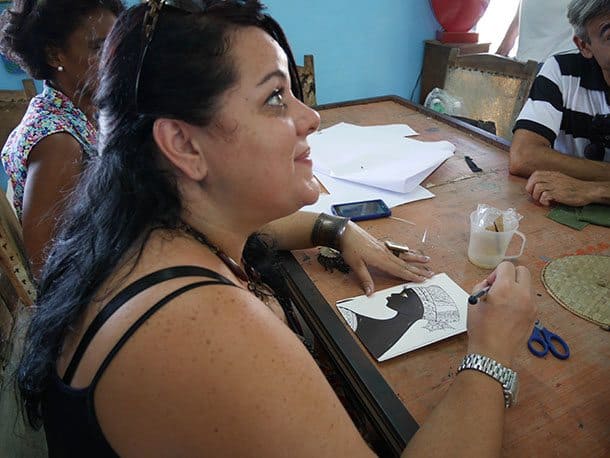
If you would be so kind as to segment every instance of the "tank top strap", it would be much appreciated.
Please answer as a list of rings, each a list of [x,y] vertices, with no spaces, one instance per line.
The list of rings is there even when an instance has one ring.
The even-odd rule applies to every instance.
[[[105,370],[119,351],[128,340],[139,328],[143,324],[152,316],[164,306],[171,301],[181,295],[191,290],[208,285],[221,285],[238,286],[233,283],[228,283],[216,280],[209,280],[205,281],[201,281],[189,284],[182,287],[167,295],[155,304],[134,322],[114,346],[105,358],[94,376],[90,385],[90,392],[93,393],[99,381]]]
[[[79,343],[62,379],[66,385],[70,385],[73,377],[88,346],[104,323],[125,303],[148,288],[172,279],[187,277],[207,277],[211,280],[194,283],[192,285],[202,286],[206,284],[220,284],[236,286],[233,282],[219,274],[206,268],[195,266],[177,266],[156,271],[137,280],[123,289],[106,304],[90,324]],[[167,296],[152,307],[149,311],[154,309],[169,296]],[[136,323],[140,323],[141,317]],[[182,288],[171,294],[182,290]]]

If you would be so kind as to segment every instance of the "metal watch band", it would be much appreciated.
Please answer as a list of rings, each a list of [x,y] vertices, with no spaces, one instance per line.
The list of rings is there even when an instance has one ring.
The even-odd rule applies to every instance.
[[[505,407],[508,408],[516,403],[516,399],[518,387],[518,381],[516,372],[506,367],[489,357],[473,353],[465,356],[457,371],[458,373],[466,369],[470,369],[479,371],[491,377],[500,383],[502,387],[505,401]]]

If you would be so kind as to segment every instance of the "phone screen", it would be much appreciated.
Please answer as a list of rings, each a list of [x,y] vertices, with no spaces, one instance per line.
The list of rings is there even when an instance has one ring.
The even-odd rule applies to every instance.
[[[391,214],[386,204],[382,200],[378,199],[376,200],[339,204],[332,206],[333,213],[340,216],[347,217],[353,220],[357,220],[379,218],[387,216]]]

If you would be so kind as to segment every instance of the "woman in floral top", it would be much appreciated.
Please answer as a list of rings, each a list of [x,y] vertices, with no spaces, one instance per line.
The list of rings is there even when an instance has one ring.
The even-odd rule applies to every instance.
[[[0,17],[0,52],[15,61],[34,78],[45,80],[43,92],[32,99],[21,122],[10,135],[1,153],[2,162],[14,191],[13,203],[23,227],[24,243],[35,277],[43,263],[45,248],[53,236],[57,219],[62,210],[64,200],[74,186],[82,167],[83,160],[96,153],[96,130],[92,97],[94,79],[88,77],[96,70],[97,54],[122,7],[121,0],[15,0]]]

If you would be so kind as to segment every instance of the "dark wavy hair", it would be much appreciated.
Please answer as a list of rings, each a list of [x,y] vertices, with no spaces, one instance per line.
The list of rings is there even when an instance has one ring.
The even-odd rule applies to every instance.
[[[88,165],[73,195],[41,275],[38,291],[37,309],[31,321],[18,374],[18,383],[30,425],[37,427],[41,425],[41,400],[58,358],[66,332],[86,309],[99,287],[117,267],[137,259],[154,228],[179,228],[182,205],[174,174],[164,165],[152,136],[152,127],[155,119],[162,116],[204,126],[209,124],[217,111],[219,97],[238,81],[238,73],[230,54],[232,32],[241,27],[254,26],[263,29],[277,41],[288,56],[293,93],[303,99],[293,56],[281,28],[271,17],[263,13],[264,6],[257,0],[207,0],[205,14],[188,14],[169,7],[162,10],[141,71],[137,112],[135,101],[135,80],[143,46],[142,25],[147,5],[134,6],[120,16],[106,41],[100,63],[101,76],[96,102],[99,108],[100,155]],[[249,245],[260,248],[256,240],[250,240]]]
[[[118,16],[125,8],[120,0],[13,0],[12,4],[0,15],[0,53],[15,62],[31,76],[36,79],[51,79],[56,71],[47,61],[47,49],[52,48],[63,49],[69,37],[81,24],[84,18],[94,10],[107,10]]]

